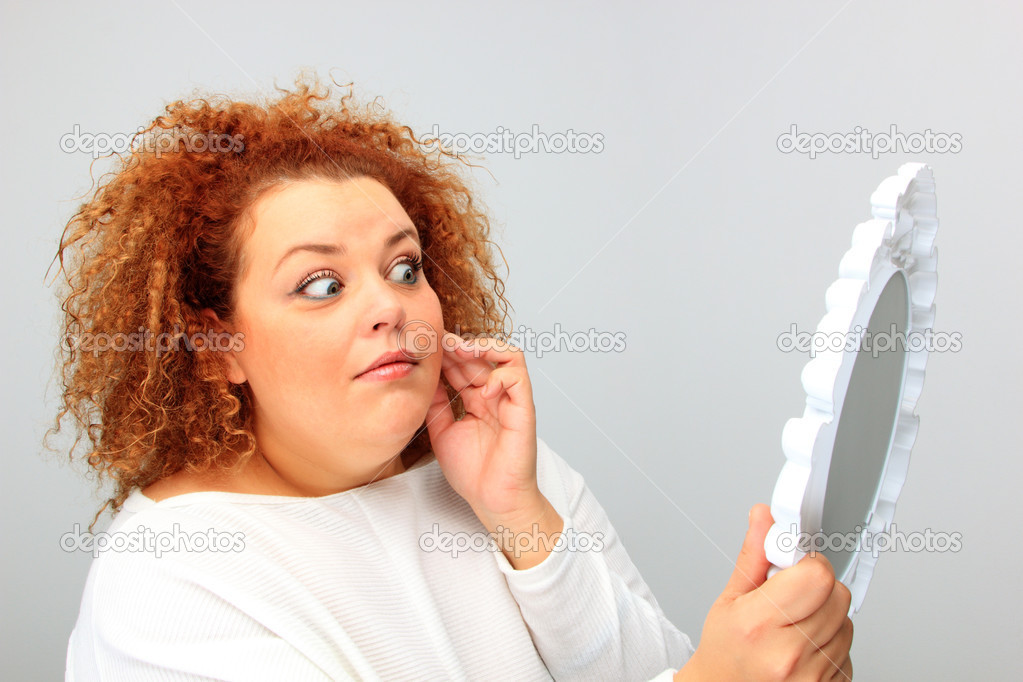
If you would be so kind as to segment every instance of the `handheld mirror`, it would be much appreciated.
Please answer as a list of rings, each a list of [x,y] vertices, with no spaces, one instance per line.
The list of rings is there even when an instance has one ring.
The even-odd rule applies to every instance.
[[[775,485],[771,505],[774,522],[765,541],[766,556],[773,565],[770,574],[793,565],[811,550],[824,554],[833,565],[836,576],[852,593],[850,615],[860,608],[878,556],[870,539],[890,531],[895,505],[906,477],[910,453],[918,431],[917,401],[921,393],[935,310],[937,249],[933,246],[938,225],[932,168],[922,163],[908,163],[880,184],[871,197],[873,218],[855,227],[851,248],[842,256],[838,279],[826,290],[826,312],[812,337],[811,358],[800,375],[807,398],[803,416],[789,420],[782,431],[782,447],[786,460]]]

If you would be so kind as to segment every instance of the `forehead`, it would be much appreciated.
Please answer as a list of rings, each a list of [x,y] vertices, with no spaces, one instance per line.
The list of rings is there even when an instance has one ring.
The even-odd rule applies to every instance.
[[[240,236],[240,276],[253,265],[270,266],[289,248],[302,242],[345,243],[388,235],[402,228],[415,226],[392,193],[380,182],[365,176],[341,182],[326,180],[306,180],[289,182],[269,190],[254,202],[247,213],[243,232]]]
[[[286,238],[292,233],[327,230],[346,231],[356,235],[361,231],[377,229],[391,230],[410,223],[408,216],[391,192],[378,181],[363,176],[348,181],[308,180],[288,183],[256,201],[251,210],[254,227],[252,238],[259,240]]]

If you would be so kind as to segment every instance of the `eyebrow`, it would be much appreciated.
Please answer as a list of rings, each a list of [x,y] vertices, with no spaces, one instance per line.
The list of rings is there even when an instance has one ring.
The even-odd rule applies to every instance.
[[[299,251],[308,251],[328,255],[344,255],[347,251],[346,247],[341,244],[313,243],[303,243],[291,247],[278,262],[274,269],[272,274],[276,273],[288,258]],[[384,249],[389,249],[407,238],[412,239],[418,247],[420,243],[418,234],[414,227],[409,226],[402,228],[397,232],[388,237],[384,244]]]

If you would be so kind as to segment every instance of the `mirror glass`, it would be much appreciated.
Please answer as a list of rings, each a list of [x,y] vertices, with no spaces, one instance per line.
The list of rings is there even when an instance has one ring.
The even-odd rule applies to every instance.
[[[867,518],[873,506],[891,446],[901,399],[907,355],[906,334],[910,318],[907,277],[897,270],[883,288],[858,347],[849,382],[842,406],[829,470],[821,523],[822,538],[819,549],[833,564],[836,576],[845,577],[859,540],[851,542],[867,524]]]

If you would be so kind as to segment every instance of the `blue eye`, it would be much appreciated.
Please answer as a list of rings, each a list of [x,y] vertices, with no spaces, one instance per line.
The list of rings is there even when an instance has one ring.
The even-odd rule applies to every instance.
[[[293,292],[310,299],[325,299],[335,297],[341,293],[343,286],[337,274],[331,270],[322,270],[309,274],[297,286]],[[392,268],[392,281],[400,284],[413,285],[419,281],[418,272],[422,270],[422,257],[414,254],[406,254],[403,259]]]
[[[405,284],[415,284],[418,280],[418,273],[422,268],[422,261],[420,257],[406,256],[404,260],[397,264],[392,272],[398,273],[397,282]]]
[[[330,270],[323,270],[311,274],[304,279],[298,286],[295,291],[297,293],[303,293],[308,290],[312,291],[306,296],[317,299],[333,297],[340,293],[342,286],[338,278]]]

